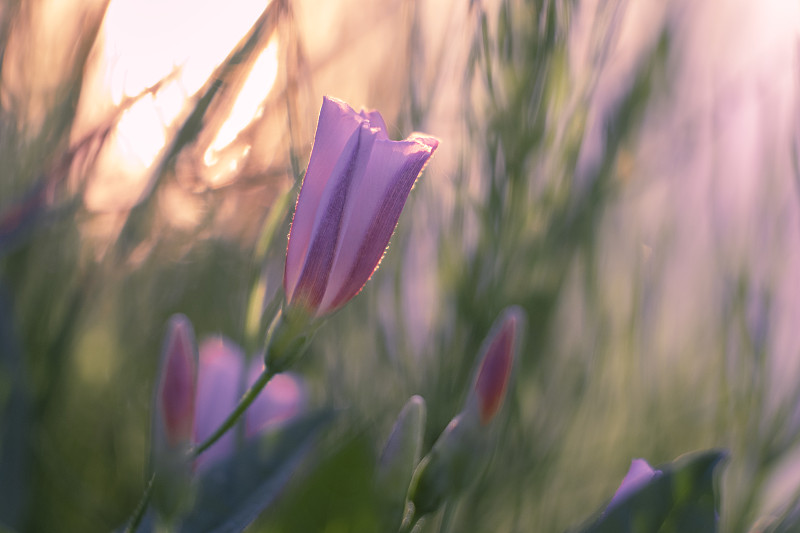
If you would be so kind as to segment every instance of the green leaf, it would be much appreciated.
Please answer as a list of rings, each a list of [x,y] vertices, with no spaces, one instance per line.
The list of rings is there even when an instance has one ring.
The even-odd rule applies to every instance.
[[[716,495],[714,489],[715,470],[726,456],[725,452],[718,450],[709,450],[685,455],[666,465],[657,467],[662,473],[613,507],[602,511],[592,522],[578,530],[584,533],[708,533],[717,531]]]
[[[236,532],[244,530],[266,508],[275,501],[293,474],[310,451],[319,433],[333,418],[331,411],[323,411],[301,417],[278,431],[267,434],[250,442],[227,460],[213,466],[199,478],[196,498],[192,511],[181,521],[180,532]]]

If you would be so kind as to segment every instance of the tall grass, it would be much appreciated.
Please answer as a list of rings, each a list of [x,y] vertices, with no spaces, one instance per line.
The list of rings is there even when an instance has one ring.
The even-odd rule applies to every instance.
[[[247,314],[269,302],[280,286],[291,207],[308,157],[322,93],[382,110],[394,139],[420,129],[440,138],[443,146],[417,185],[381,266],[361,294],[321,328],[299,370],[312,387],[312,403],[343,409],[315,456],[253,528],[258,531],[372,531],[376,526],[371,485],[375,459],[397,413],[413,393],[427,399],[426,450],[460,407],[480,344],[501,309],[521,305],[530,318],[515,385],[491,466],[450,515],[452,531],[562,531],[578,524],[608,501],[633,456],[659,463],[700,448],[723,447],[732,454],[721,482],[723,531],[746,531],[796,505],[798,480],[792,464],[798,436],[797,315],[798,198],[787,109],[796,114],[793,85],[749,91],[749,79],[784,64],[751,69],[772,52],[766,45],[728,79],[699,80],[692,57],[697,34],[715,29],[686,21],[704,9],[677,0],[647,21],[633,1],[605,4],[553,1],[343,3],[318,9],[313,2],[274,1],[208,79],[176,123],[167,126],[168,142],[133,207],[102,212],[85,205],[85,192],[98,178],[98,160],[127,106],[159,89],[157,84],[113,111],[84,135],[75,135],[76,108],[100,33],[104,2],[76,4],[69,20],[81,21],[68,47],[55,33],[34,44],[47,2],[41,0],[0,5],[0,477],[0,523],[19,531],[100,531],[124,523],[145,486],[151,397],[166,320],[175,311],[188,315],[200,337],[221,332],[257,355],[258,334]],[[231,183],[217,189],[198,178],[206,144],[224,119],[253,59],[276,34],[280,44],[278,79],[263,103],[263,114],[238,136],[252,151]],[[725,163],[753,138],[728,142],[753,122],[719,124],[748,104],[764,138],[746,170]],[[44,75],[55,54],[63,63],[54,80]],[[423,531],[440,531],[441,515],[424,523]],[[647,23],[648,36],[633,38],[629,32]],[[182,208],[194,214],[183,224],[174,217]],[[741,196],[724,192],[741,186]]]

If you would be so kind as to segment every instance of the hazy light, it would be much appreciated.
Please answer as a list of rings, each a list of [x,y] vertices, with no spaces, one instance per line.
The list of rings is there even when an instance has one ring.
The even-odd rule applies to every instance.
[[[155,104],[157,100],[151,96],[147,96],[122,114],[117,127],[119,135],[115,138],[118,154],[128,166],[141,165],[144,169],[150,166],[162,149],[166,141],[166,136],[163,125],[162,119]]]
[[[223,124],[205,154],[204,159],[209,166],[216,161],[215,153],[221,150],[233,141],[241,130],[245,127],[255,118],[259,118],[263,113],[263,102],[266,95],[274,83],[277,76],[278,66],[278,43],[277,38],[273,38],[256,60],[251,71],[236,100],[228,118]]]
[[[262,0],[242,0],[222,6],[218,1],[173,0],[165,3],[158,0],[111,0],[101,30],[94,69],[88,73],[81,99],[75,136],[91,130],[112,109],[149,90],[150,94],[132,104],[124,113],[106,147],[86,195],[87,208],[104,210],[131,207],[148,187],[152,168],[169,140],[191,109],[192,98],[252,26],[269,3]],[[240,130],[261,114],[260,106],[270,90],[277,75],[278,42],[274,38],[258,58],[235,103],[230,117],[225,120],[204,159],[207,166],[215,163],[217,153],[236,138]],[[239,160],[250,150],[226,154],[224,167],[227,175],[241,166]],[[127,176],[123,195],[117,180],[120,173]]]

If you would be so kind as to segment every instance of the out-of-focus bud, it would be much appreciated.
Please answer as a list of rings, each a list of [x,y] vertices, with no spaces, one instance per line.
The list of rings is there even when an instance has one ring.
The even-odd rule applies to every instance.
[[[525,313],[519,307],[511,307],[504,311],[494,324],[481,349],[469,394],[462,412],[451,421],[437,440],[431,451],[421,462],[414,474],[409,494],[417,517],[435,511],[449,498],[457,496],[474,482],[486,468],[496,437],[491,421],[495,420],[509,388],[525,320]]]
[[[475,418],[462,413],[453,418],[437,440],[429,454],[424,457],[415,471],[409,492],[409,499],[413,503],[416,516],[420,516],[437,510],[449,498],[459,494],[478,478],[486,464],[489,439],[482,438],[482,429]]]
[[[654,478],[661,475],[661,471],[653,469],[645,459],[634,459],[631,463],[629,470],[611,500],[607,508],[610,509],[624,500],[648,483]]]
[[[184,315],[175,315],[170,321],[162,357],[158,394],[158,412],[160,416],[161,427],[168,446],[174,447],[191,442],[194,420],[195,395],[197,370],[197,357],[192,325]]]
[[[285,422],[296,417],[306,408],[307,394],[303,380],[294,373],[283,373],[273,377],[245,413],[246,435],[249,438],[279,426]],[[248,373],[248,387],[253,384],[264,369],[264,362],[259,358],[253,358]]]
[[[413,135],[403,141],[393,141],[388,138],[385,123],[377,111],[357,112],[344,102],[324,97],[309,163],[297,201],[290,232],[285,266],[284,287],[288,306],[305,310],[310,316],[319,317],[340,308],[360,291],[378,266],[414,183],[438,145],[438,140],[422,135]]]
[[[152,449],[154,466],[156,473],[153,500],[163,518],[169,522],[190,504],[192,496],[191,484],[192,464],[189,455],[193,437],[197,368],[197,354],[193,329],[188,319],[182,315],[176,315],[171,318],[163,348],[154,410],[153,447]]]
[[[195,443],[201,443],[217,429],[234,409],[240,397],[243,383],[244,355],[242,351],[236,344],[221,336],[215,336],[202,341],[199,352],[199,367],[197,393],[195,432]],[[235,446],[235,431],[229,431],[195,460],[195,466],[199,471],[208,465],[232,453]]]
[[[397,529],[403,518],[405,511],[406,498],[413,473],[420,458],[426,415],[426,408],[423,397],[413,395],[402,409],[395,423],[380,457],[376,473],[376,489],[383,511],[380,515],[385,518],[384,530]]]
[[[505,310],[495,323],[481,349],[481,354],[473,382],[473,386],[467,401],[466,412],[476,412],[482,425],[490,423],[501,407],[507,391],[520,343],[521,331],[524,325],[525,317],[524,311],[518,307],[512,307]]]

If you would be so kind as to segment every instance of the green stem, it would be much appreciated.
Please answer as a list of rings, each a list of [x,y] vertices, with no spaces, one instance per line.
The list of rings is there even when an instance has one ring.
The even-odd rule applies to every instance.
[[[139,526],[147,508],[151,497],[155,478],[155,473],[150,478],[141,499],[136,508],[125,530],[125,533],[135,533]]]
[[[229,429],[233,427],[242,415],[275,374],[270,368],[265,368],[256,381],[245,393],[234,410],[212,435],[194,449],[192,454],[195,458],[200,455],[224,435]]]

